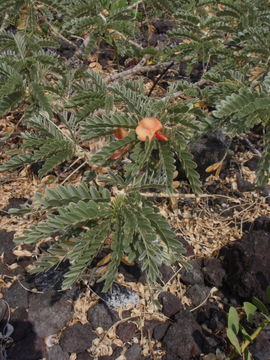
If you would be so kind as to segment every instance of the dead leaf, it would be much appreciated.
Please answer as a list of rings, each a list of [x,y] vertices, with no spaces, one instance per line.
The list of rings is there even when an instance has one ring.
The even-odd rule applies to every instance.
[[[20,257],[31,257],[32,255],[32,253],[30,251],[26,250],[14,250],[13,253],[15,256]]]
[[[126,265],[130,266],[134,266],[136,264],[133,262],[129,262],[128,257],[129,256],[125,256],[121,258],[121,262],[125,264]]]
[[[103,266],[110,262],[112,258],[112,253],[107,254],[103,259],[102,259],[98,262],[96,266],[99,267]]]

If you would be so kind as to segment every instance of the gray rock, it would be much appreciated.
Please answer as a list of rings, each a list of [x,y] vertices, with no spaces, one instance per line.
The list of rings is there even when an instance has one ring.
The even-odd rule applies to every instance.
[[[45,343],[42,339],[38,338],[34,332],[29,332],[28,335],[21,340],[13,343],[9,349],[8,347],[7,355],[7,359],[10,360],[38,360],[43,359],[46,353]]]
[[[5,299],[11,308],[22,307],[28,308],[28,300],[29,292],[26,291],[18,281],[15,281],[6,292],[4,296]]]
[[[92,346],[92,341],[97,337],[96,335],[89,324],[85,324],[77,323],[76,324],[71,326],[67,328],[62,332],[60,340],[60,344],[63,350],[67,352],[76,353],[82,352],[83,351]]]
[[[171,317],[176,314],[180,310],[182,306],[179,298],[169,292],[163,292],[159,295],[159,299],[162,305],[162,311],[166,317]]]
[[[161,273],[163,282],[167,283],[174,275],[174,270],[169,266],[165,264],[162,264],[159,269]]]
[[[79,354],[78,352],[76,360],[93,360],[94,358],[86,351],[80,353]]]
[[[185,268],[180,272],[181,276],[181,280],[184,284],[189,285],[200,284],[204,284],[204,277],[201,269],[202,267],[202,260],[200,259],[196,259],[192,260],[188,263],[192,266],[191,267],[190,269],[185,269]]]
[[[154,339],[159,341],[162,340],[166,333],[170,325],[170,323],[169,322],[166,322],[159,324],[154,328],[153,333],[153,337]]]
[[[225,277],[225,270],[223,269],[221,260],[215,258],[204,259],[202,271],[204,275],[206,283],[207,283],[211,286],[214,286],[218,288],[221,288],[223,284],[223,281]]]
[[[197,165],[197,170],[203,179],[209,176],[209,173],[206,173],[205,170],[207,167],[221,160],[222,160],[228,149],[228,139],[222,131],[218,130],[204,135],[198,139],[190,146],[190,150],[193,155],[195,161]],[[228,163],[228,157],[228,156],[224,159],[222,167],[226,167]]]
[[[247,166],[250,170],[255,171],[257,171],[259,167],[260,157],[258,156],[254,156],[243,164],[245,165],[243,166]]]
[[[113,353],[112,355],[102,356],[97,359],[100,360],[117,360],[117,359],[121,354],[123,350],[123,347],[119,347],[117,346],[114,348],[115,345],[113,343],[112,347],[113,349]]]
[[[249,349],[254,358],[254,359],[263,360],[269,360],[270,358],[270,343],[269,338],[270,340],[270,330],[264,329],[259,335],[256,339],[254,343],[249,347]]]
[[[190,312],[185,310],[181,310],[176,316],[176,322],[170,326],[165,335],[163,341],[167,355],[166,359],[175,359],[188,360],[192,359],[200,355],[201,351],[200,347],[198,346],[198,342],[202,342],[202,335],[200,327],[195,320]]]
[[[29,311],[28,315],[29,319],[34,325],[35,330],[39,337],[45,337],[54,334],[59,330],[63,328],[66,323],[71,319],[73,313],[72,310],[72,306],[68,298],[64,294],[58,300],[57,297],[60,294],[54,291],[50,291],[42,294],[31,294],[29,297]]]
[[[11,315],[10,320],[10,324],[13,326],[14,330],[11,336],[14,341],[19,341],[25,338],[29,333],[33,331],[33,326],[28,320],[28,314],[25,308],[17,308]]]
[[[125,322],[120,324],[119,324],[116,329],[116,334],[123,342],[127,342],[131,340],[135,335],[137,330],[137,326],[133,323]]]
[[[133,344],[125,353],[125,355],[126,359],[131,360],[141,360],[145,358],[141,355],[142,347],[138,344]]]
[[[16,257],[12,252],[15,247],[16,246],[14,242],[13,243],[14,232],[7,232],[4,230],[0,230],[0,257],[3,253],[4,257],[3,258],[5,264],[10,265],[16,261]]]
[[[249,301],[254,296],[258,297],[264,302],[266,302],[266,288],[270,283],[270,259],[269,255],[270,241],[270,218],[265,216],[259,218],[254,222],[253,231],[246,235],[241,239],[227,246],[220,251],[220,258],[226,273],[225,283],[229,286],[232,295]]]
[[[192,301],[192,305],[195,307],[201,304],[207,297],[211,289],[208,287],[204,285],[194,284],[196,285],[193,285],[189,288],[188,289],[186,293],[187,297]]]
[[[111,290],[106,293],[102,292],[103,284],[98,284],[101,286],[97,286],[94,290],[101,298],[107,304],[112,308],[124,308],[128,306],[129,305],[136,305],[139,301],[140,299],[138,294],[134,291],[124,286],[120,285],[116,283],[113,283]]]
[[[8,307],[6,303],[3,299],[0,299],[0,322],[5,319],[7,318],[8,314]]]
[[[115,322],[119,320],[119,318],[116,312],[110,309],[103,303],[98,303],[92,307],[88,310],[87,317],[88,320],[93,329],[95,329],[101,326],[104,330],[108,330]]]
[[[68,353],[63,351],[60,345],[54,345],[48,352],[48,360],[69,360],[69,355]]]

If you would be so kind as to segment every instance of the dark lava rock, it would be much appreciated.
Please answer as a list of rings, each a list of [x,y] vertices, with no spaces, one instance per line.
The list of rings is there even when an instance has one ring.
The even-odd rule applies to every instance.
[[[166,333],[170,325],[170,323],[168,322],[163,322],[165,323],[161,323],[156,326],[155,327],[153,331],[153,337],[154,339],[159,341],[162,340]]]
[[[143,332],[143,336],[148,337],[146,338],[153,337],[153,333],[154,329],[157,325],[161,324],[162,322],[158,320],[145,320],[144,323]]]
[[[45,348],[45,344],[43,340],[39,338],[37,338],[36,334],[34,332],[30,332],[30,333],[20,341],[13,343],[11,347],[9,348],[7,352],[7,356],[8,360],[38,360],[42,359],[45,355],[46,351]]]
[[[93,289],[99,295],[102,300],[112,308],[123,308],[127,306],[128,305],[136,305],[139,301],[139,297],[137,293],[124,286],[120,285],[116,283],[113,283],[111,290],[106,293],[102,292],[103,287],[105,283],[96,283]]]
[[[196,169],[199,173],[202,179],[204,179],[210,175],[204,171],[206,168],[215,163],[222,160],[228,149],[228,142],[226,136],[219,130],[216,131],[203,136],[196,141],[190,146],[190,150],[193,155],[195,161],[197,165],[197,169]],[[223,169],[227,164],[226,158],[223,162]],[[180,166],[179,170],[179,174],[184,174]],[[176,161],[176,166],[179,166]]]
[[[208,329],[212,330],[214,332],[218,332],[219,330],[221,331],[225,329],[227,325],[227,313],[224,311],[218,308],[219,307],[215,304],[209,303],[204,306],[199,308],[196,314],[196,318],[197,322],[201,325],[206,325]]]
[[[203,341],[202,335],[200,327],[193,317],[192,313],[185,310],[181,310],[176,316],[176,322],[170,326],[163,340],[163,344],[168,355],[167,355],[166,359],[177,359],[186,360],[190,360],[195,357],[200,355],[201,352],[200,345]]]
[[[269,360],[270,358],[270,332],[269,328],[263,330],[256,339],[254,343],[249,347],[249,349],[254,358],[254,360]]]
[[[162,292],[159,296],[159,301],[161,302],[162,306],[162,311],[164,315],[168,317],[172,317],[174,315],[178,312],[179,312],[182,307],[182,305],[179,298],[169,292]]]
[[[259,194],[264,197],[267,198],[266,200],[269,205],[270,205],[270,185],[266,185],[262,187],[259,190]]]
[[[254,190],[255,186],[255,185],[248,181],[242,178],[238,172],[236,175],[236,177],[237,187],[240,192],[249,192]]]
[[[166,283],[174,276],[174,272],[172,268],[169,266],[165,264],[162,264],[159,269],[161,273],[163,282]]]
[[[192,301],[192,305],[195,307],[199,305],[203,302],[204,302],[208,295],[209,295],[210,289],[210,288],[204,285],[199,284],[195,284],[188,288],[186,292],[187,297]]]
[[[64,275],[67,271],[69,267],[69,261],[64,261],[59,264],[47,270],[47,271],[32,275],[31,275],[27,277],[27,281],[31,283],[38,291],[59,290],[61,289],[61,287],[64,277]]]
[[[97,337],[95,333],[93,332],[92,328],[89,324],[85,324],[77,323],[76,324],[71,326],[67,328],[62,332],[60,340],[60,344],[63,350],[69,352],[74,353],[78,353],[83,351],[92,346],[92,341]]]
[[[189,285],[200,284],[204,284],[204,277],[201,269],[202,267],[202,260],[200,259],[196,259],[189,261],[189,265],[192,267],[189,269],[182,268],[184,269],[180,272],[181,276],[181,280],[184,284]]]
[[[5,278],[7,277],[6,281],[7,283],[9,279],[10,281],[10,277],[14,276],[14,271],[10,269],[7,265],[0,262],[0,276],[3,276],[1,277]]]
[[[123,264],[122,263],[119,267],[119,272],[123,274],[125,278],[125,281],[130,282],[134,282],[138,281],[141,275],[142,274],[139,266],[135,264],[134,266],[130,266]]]
[[[28,320],[28,314],[25,308],[17,308],[11,315],[9,323],[13,326],[14,330],[12,334],[11,335],[12,339],[17,342],[21,340],[25,337],[32,331],[33,331],[33,326]]]
[[[257,171],[259,167],[260,158],[259,156],[255,156],[253,157],[244,163],[244,166],[246,166],[252,171]]]
[[[4,297],[7,302],[11,308],[22,307],[28,308],[28,298],[29,292],[26,291],[18,281],[15,281],[8,289],[5,294]]]
[[[223,284],[223,280],[225,276],[225,271],[222,266],[222,262],[219,259],[215,258],[211,258],[207,259],[204,259],[203,263],[203,267],[202,269],[206,283],[211,286],[214,286],[218,288],[221,288]]]
[[[119,320],[118,314],[103,303],[97,303],[97,304],[90,308],[87,313],[87,318],[89,322],[93,329],[95,329],[101,326],[104,330],[108,330],[115,322]]]
[[[171,30],[173,26],[173,22],[171,20],[167,19],[157,19],[153,24],[155,28],[157,33],[165,33],[170,30]]]
[[[85,352],[78,353],[76,359],[77,360],[92,360],[95,359],[91,356],[90,355],[87,351],[83,351]]]
[[[138,344],[133,344],[125,353],[125,355],[126,359],[131,360],[141,360],[145,358],[141,355],[142,347]]]
[[[16,246],[14,242],[13,243],[14,232],[7,232],[4,230],[0,230],[0,255],[3,254],[3,262],[8,265],[10,265],[16,261],[16,257],[12,252],[15,247]]]
[[[185,254],[185,258],[186,257],[194,256],[194,249],[185,238],[181,236],[177,236],[177,238],[181,243],[182,244],[185,251],[184,256]]]
[[[248,300],[254,296],[258,297],[265,302],[266,298],[265,294],[266,288],[270,283],[270,259],[269,255],[270,239],[270,231],[268,230],[270,226],[270,219],[266,217],[261,217],[254,222],[254,230],[236,242],[222,249],[220,253],[220,258],[223,262],[223,266],[226,272],[225,281],[231,294],[239,297],[243,300]]]
[[[116,329],[116,334],[123,342],[127,342],[131,340],[135,335],[137,330],[137,326],[133,323],[126,322],[118,325]]]
[[[69,355],[68,353],[63,351],[60,345],[54,345],[53,347],[49,349],[48,354],[48,360],[69,360]]]
[[[0,324],[1,322],[1,321],[7,318],[8,314],[8,306],[4,300],[2,299],[0,299]],[[1,328],[0,330],[1,332]]]
[[[69,300],[64,294],[60,299],[56,297],[60,294],[54,291],[49,291],[42,294],[31,294],[29,297],[29,311],[28,315],[31,322],[33,322],[35,330],[38,336],[45,337],[54,334],[64,326],[71,318],[73,313],[71,304]]]
[[[112,347],[113,349],[114,347],[113,354],[109,356],[110,355],[106,356],[102,356],[97,359],[99,360],[115,360],[121,355],[123,348],[121,347],[116,346],[115,349],[113,344]]]
[[[252,229],[253,230],[259,231],[260,230],[270,233],[270,218],[266,216],[262,216],[258,218],[257,218],[253,224]]]
[[[28,200],[25,198],[10,198],[7,205],[2,209],[4,211],[0,211],[0,215],[3,216],[8,216],[8,210],[12,208],[19,208]]]

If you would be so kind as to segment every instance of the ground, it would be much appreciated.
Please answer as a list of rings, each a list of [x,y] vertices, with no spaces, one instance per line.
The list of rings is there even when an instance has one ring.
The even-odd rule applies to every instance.
[[[34,216],[17,217],[8,214],[8,209],[29,201],[37,190],[42,192],[46,186],[55,186],[60,180],[56,173],[40,180],[30,167],[17,171],[1,173],[1,220],[0,224],[1,280],[1,296],[2,326],[9,313],[12,332],[2,347],[7,350],[9,360],[72,359],[168,359],[215,359],[218,352],[229,354],[232,350],[226,337],[226,319],[229,305],[241,305],[242,301],[250,298],[254,295],[264,297],[264,289],[270,282],[269,261],[266,256],[270,241],[270,226],[269,185],[257,190],[252,190],[256,177],[257,156],[243,139],[238,138],[230,145],[231,153],[226,159],[219,176],[200,171],[204,186],[204,194],[197,198],[190,194],[187,183],[179,176],[175,183],[177,191],[174,197],[152,195],[162,214],[166,217],[187,250],[186,256],[193,267],[189,270],[182,269],[176,262],[173,267],[162,266],[163,277],[155,291],[151,293],[138,266],[122,265],[111,294],[103,295],[98,285],[90,285],[87,277],[67,292],[60,292],[59,288],[65,266],[33,278],[26,274],[36,257],[37,247],[26,245],[17,247],[13,241],[14,233],[19,233],[39,220]],[[265,331],[252,347],[255,359],[269,359],[270,345]],[[215,148],[205,138],[199,140],[199,145],[204,144],[206,156],[224,157],[219,145]],[[18,147],[15,141],[3,145],[2,160],[6,157],[7,151]],[[80,175],[76,174],[69,180],[74,183],[78,182]],[[221,142],[220,134],[210,134],[209,139],[214,137]],[[152,298],[153,294],[159,301],[160,307]],[[256,133],[250,133],[249,138],[251,142]],[[9,126],[15,126],[11,118]],[[230,146],[223,144],[227,152]],[[198,169],[202,167],[198,159]]]

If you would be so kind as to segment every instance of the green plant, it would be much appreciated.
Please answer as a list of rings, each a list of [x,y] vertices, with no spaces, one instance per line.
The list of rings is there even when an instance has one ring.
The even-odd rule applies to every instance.
[[[25,108],[25,117],[32,113],[37,113],[41,110],[46,111],[51,117],[52,113],[51,104],[53,100],[52,94],[59,94],[59,88],[58,84],[62,79],[62,69],[59,58],[49,50],[57,46],[55,42],[42,39],[33,35],[31,36],[18,32],[14,34],[2,31],[0,34],[0,56],[1,60],[0,67],[0,79],[1,83],[0,90],[0,116],[6,114],[10,111],[22,106]],[[55,83],[51,83],[53,78]]]
[[[103,178],[105,188],[96,188],[96,178],[89,186],[82,183],[76,187],[65,185],[36,196],[36,203],[21,210],[24,214],[38,211],[46,219],[19,238],[19,242],[52,240],[52,244],[47,254],[40,259],[38,272],[69,258],[70,268],[64,284],[66,288],[83,273],[105,245],[111,250],[112,258],[106,276],[105,289],[109,288],[123,254],[140,262],[151,283],[158,275],[158,264],[175,260],[171,253],[178,253],[182,262],[182,249],[174,239],[168,225],[147,199],[145,190],[173,192],[173,182],[176,160],[180,162],[193,192],[197,195],[201,193],[201,183],[189,148],[193,141],[207,131],[222,127],[230,135],[240,134],[259,124],[263,128],[265,145],[258,174],[258,184],[267,184],[270,172],[269,46],[269,21],[270,7],[268,1],[250,0],[220,0],[166,1],[104,0],[100,1],[62,0],[56,4],[55,0],[22,0],[18,2],[3,0],[0,6],[1,31],[0,36],[0,116],[17,110],[24,121],[21,135],[22,145],[16,155],[0,166],[1,171],[20,169],[24,165],[38,162],[40,166],[39,176],[43,177],[61,166],[63,173],[67,163],[74,174],[79,169],[88,171],[92,165],[114,169],[109,178]],[[105,78],[86,68],[88,63],[80,63],[75,70],[55,56],[55,50],[59,48],[59,39],[74,47],[73,38],[84,41],[76,53],[77,60],[95,50],[95,56],[104,46],[113,50],[118,67],[126,56],[141,57],[146,54],[156,61],[162,58],[187,66],[180,79],[169,85],[164,97],[156,98],[146,93],[144,80],[124,81],[125,74]],[[170,17],[175,28],[171,33],[171,43],[153,49],[139,43],[141,34],[160,14]],[[156,118],[160,125],[161,135],[148,138],[138,136],[138,127],[144,118]],[[95,154],[87,150],[84,144],[103,138],[103,145]],[[123,228],[131,235],[127,240]],[[14,33],[8,31],[12,24]],[[199,68],[199,73],[193,74]]]
[[[194,118],[192,125],[186,121],[187,115],[182,118],[178,117],[179,109],[169,105],[170,92],[166,101],[150,98],[143,94],[140,82],[132,85],[128,82],[121,85],[107,86],[105,82],[98,74],[88,71],[87,91],[79,87],[78,93],[72,97],[67,105],[68,108],[79,108],[78,114],[79,118],[72,116],[67,121],[67,117],[60,115],[52,118],[44,116],[34,116],[27,123],[33,129],[22,134],[24,141],[22,148],[24,154],[18,154],[0,167],[0,170],[6,170],[20,166],[25,162],[46,161],[39,174],[43,176],[52,170],[57,165],[75,156],[85,156],[88,162],[103,166],[112,163],[113,155],[124,147],[128,149],[132,161],[125,166],[125,173],[127,178],[131,176],[138,176],[149,169],[163,180],[164,185],[171,191],[173,176],[175,169],[174,160],[177,156],[181,162],[192,189],[198,195],[201,191],[201,185],[194,161],[188,149],[189,143],[193,137],[203,132],[207,123],[202,119],[197,123]],[[156,140],[143,142],[136,136],[135,131],[138,124],[148,114],[163,120],[165,130],[168,134],[168,142],[163,142]],[[97,153],[89,157],[80,149],[79,144],[81,140],[91,140],[105,135],[108,143]],[[129,130],[129,135],[122,139],[115,139],[113,135],[117,128],[123,128]],[[108,106],[108,98],[110,106],[107,112],[103,115],[97,116],[93,114],[98,108]],[[60,120],[60,125],[68,131],[62,132],[57,124]],[[119,105],[126,110],[118,111]],[[92,100],[88,106],[90,98]]]
[[[47,189],[44,194],[36,194],[34,207],[28,210],[42,212],[46,212],[46,220],[40,223],[32,229],[25,232],[23,236],[16,238],[16,242],[33,243],[47,238],[54,240],[46,252],[36,263],[36,267],[33,272],[44,271],[64,260],[68,259],[70,264],[63,283],[63,289],[70,287],[85,271],[104,246],[112,251],[112,257],[107,271],[100,280],[104,280],[104,292],[110,288],[117,272],[122,258],[127,255],[129,262],[139,261],[142,269],[146,273],[149,284],[153,284],[160,274],[159,266],[164,263],[169,264],[182,257],[183,251],[181,243],[176,239],[167,222],[144,196],[140,194],[140,190],[154,185],[126,181],[113,173],[109,178],[101,179],[106,183],[113,186],[112,192],[105,188],[99,188],[93,185],[89,186],[82,183],[76,187],[71,185],[59,186],[54,189]]]
[[[254,297],[252,303],[248,302],[244,302],[243,307],[246,317],[248,324],[252,324],[254,322],[254,318],[260,316],[262,320],[259,325],[257,325],[256,329],[251,335],[240,322],[239,316],[236,309],[234,307],[230,307],[228,317],[228,323],[227,336],[231,343],[235,349],[235,353],[229,358],[232,359],[236,358],[239,354],[244,360],[251,360],[252,356],[249,350],[249,346],[253,343],[258,336],[270,322],[270,313],[266,306],[261,302],[258,298]],[[267,299],[268,304],[270,304],[270,286],[268,286],[266,291]],[[257,320],[258,323],[258,317]]]
[[[223,127],[231,137],[243,133],[257,125],[263,126],[264,134],[264,149],[261,159],[258,174],[258,185],[266,184],[269,180],[270,172],[269,141],[270,137],[269,130],[270,109],[269,94],[269,79],[270,69],[269,58],[270,28],[269,24],[270,10],[269,2],[256,0],[222,1],[214,1],[199,0],[197,1],[183,1],[175,15],[176,27],[171,33],[173,38],[178,37],[182,40],[180,44],[172,48],[168,55],[174,55],[180,62],[184,57],[188,60],[186,73],[191,75],[198,65],[201,69],[201,79],[196,85],[183,86],[183,95],[191,97],[197,96],[206,109],[211,109],[208,114],[212,117],[210,121],[212,126]]]

